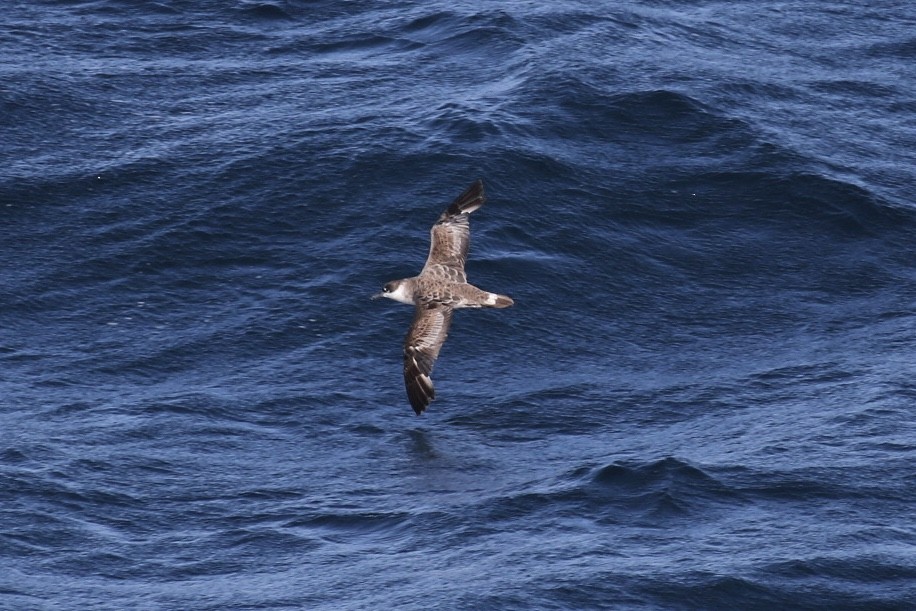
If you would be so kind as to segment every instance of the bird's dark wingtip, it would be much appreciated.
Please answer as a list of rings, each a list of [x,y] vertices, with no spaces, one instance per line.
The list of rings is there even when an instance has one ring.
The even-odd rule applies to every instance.
[[[460,195],[455,199],[442,216],[445,217],[454,216],[462,213],[469,214],[483,205],[486,200],[486,196],[482,179],[478,179]]]
[[[419,416],[424,413],[431,402],[434,398],[434,393],[427,394],[423,389],[418,388],[408,388],[408,397],[412,407],[416,415]]]
[[[418,416],[423,414],[429,405],[435,398],[435,390],[432,381],[428,375],[421,373],[418,363],[412,359],[407,361],[405,368],[404,376],[406,389],[408,398],[413,409]]]

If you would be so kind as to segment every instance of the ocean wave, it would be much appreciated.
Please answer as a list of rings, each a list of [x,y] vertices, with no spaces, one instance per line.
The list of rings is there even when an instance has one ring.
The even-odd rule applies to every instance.
[[[913,235],[911,93],[909,7],[719,3],[633,3],[601,8],[565,3],[480,6],[261,0],[152,3],[71,0],[12,4],[5,12],[9,35],[0,39],[0,149],[8,160],[0,174],[3,289],[0,293],[0,476],[1,608],[133,606],[231,608],[658,608],[907,607],[913,483],[911,460]],[[412,309],[368,299],[386,280],[416,274],[428,253],[430,226],[456,194],[481,177],[489,203],[473,216],[467,273],[473,283],[514,296],[513,309],[457,313],[434,373],[438,398],[426,415],[415,418],[403,393],[402,351]]]

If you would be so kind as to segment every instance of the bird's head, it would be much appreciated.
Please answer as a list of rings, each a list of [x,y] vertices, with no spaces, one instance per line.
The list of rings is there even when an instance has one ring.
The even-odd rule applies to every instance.
[[[413,296],[410,292],[409,287],[407,282],[403,280],[397,280],[386,283],[380,292],[372,296],[374,300],[382,297],[392,299],[399,302],[409,304],[413,304]]]

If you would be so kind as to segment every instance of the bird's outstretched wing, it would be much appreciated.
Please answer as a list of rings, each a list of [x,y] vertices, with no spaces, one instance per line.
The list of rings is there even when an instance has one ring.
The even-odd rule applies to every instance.
[[[462,282],[466,280],[464,269],[469,247],[469,215],[483,205],[486,199],[482,180],[477,180],[442,213],[431,229],[430,251],[423,271],[435,266],[444,266],[461,276],[455,280]]]
[[[416,306],[414,319],[405,341],[404,350],[404,376],[407,395],[416,414],[420,416],[435,397],[434,387],[430,376],[436,359],[445,340],[451,323],[453,309],[440,303],[433,302],[426,304],[422,303]]]

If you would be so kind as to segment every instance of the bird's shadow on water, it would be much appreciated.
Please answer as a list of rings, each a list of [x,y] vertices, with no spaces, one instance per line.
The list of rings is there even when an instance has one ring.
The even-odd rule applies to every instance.
[[[408,463],[405,481],[409,481],[411,490],[417,494],[450,495],[460,495],[475,494],[494,480],[481,475],[489,471],[489,466],[473,448],[469,448],[448,434],[440,431],[420,428],[413,428],[405,431],[404,440],[408,458]],[[425,497],[428,501],[437,497]]]
[[[414,463],[414,467],[423,467],[422,471],[439,470],[456,474],[461,473],[466,474],[489,468],[490,463],[480,448],[467,440],[445,431],[418,426],[404,431],[403,442],[410,460]]]
[[[415,428],[407,431],[408,441],[408,450],[412,456],[419,459],[428,460],[439,458],[439,454],[436,450],[430,435],[426,430],[419,428]]]

